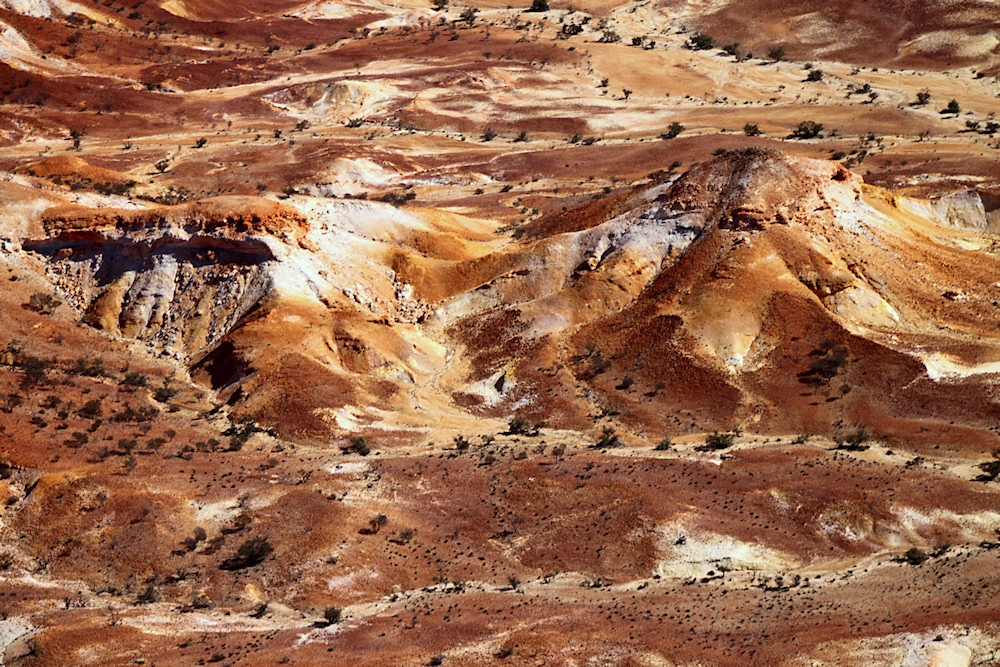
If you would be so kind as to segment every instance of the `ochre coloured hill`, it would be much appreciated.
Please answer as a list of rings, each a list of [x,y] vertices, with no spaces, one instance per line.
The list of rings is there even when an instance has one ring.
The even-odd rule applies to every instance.
[[[981,206],[945,210],[928,202],[900,198],[870,187],[840,165],[791,157],[757,149],[730,152],[646,193],[647,203],[610,220],[596,211],[593,225],[573,223],[586,230],[550,234],[519,251],[507,250],[527,272],[506,274],[506,305],[460,320],[455,326],[475,362],[475,380],[512,365],[533,379],[503,407],[534,391],[544,404],[548,393],[563,397],[585,384],[633,423],[665,434],[751,424],[766,431],[833,432],[866,423],[888,437],[925,439],[920,432],[946,433],[956,419],[965,427],[991,427],[998,412],[989,376],[997,369],[995,277],[998,265]],[[571,372],[540,373],[525,349],[542,350]],[[489,294],[499,280],[492,278],[475,292]],[[986,433],[973,446],[984,447],[995,439]],[[658,247],[659,251],[639,262],[637,254]]]
[[[93,326],[119,334],[153,341],[211,375],[211,384],[233,404],[283,433],[318,439],[336,434],[339,421],[318,416],[352,404],[361,410],[421,411],[409,394],[414,384],[473,414],[524,415],[568,427],[585,428],[594,411],[615,410],[625,424],[667,436],[740,426],[763,432],[808,432],[834,435],[865,425],[884,438],[924,443],[951,436],[981,451],[995,441],[986,430],[999,415],[989,379],[1000,360],[993,324],[998,314],[991,278],[999,269],[981,200],[956,198],[935,202],[902,198],[866,185],[842,165],[783,155],[771,148],[733,150],[662,184],[612,196],[605,207],[589,204],[540,224],[520,241],[490,248],[478,241],[474,228],[394,213],[393,236],[372,243],[379,233],[350,221],[363,210],[346,204],[328,208],[346,241],[369,259],[342,261],[309,219],[310,204],[286,205],[255,198],[219,198],[171,207],[124,209],[47,208],[41,218],[47,237],[25,241],[24,248],[47,258],[49,269]],[[358,296],[349,285],[371,272],[382,275],[382,295]],[[336,386],[339,400],[281,387]],[[446,365],[433,346],[449,340],[460,345]],[[364,204],[365,215],[388,215],[392,209]],[[305,258],[328,258],[326,268],[310,268]],[[281,422],[305,420],[313,426],[288,428]],[[413,303],[392,305],[404,293]]]

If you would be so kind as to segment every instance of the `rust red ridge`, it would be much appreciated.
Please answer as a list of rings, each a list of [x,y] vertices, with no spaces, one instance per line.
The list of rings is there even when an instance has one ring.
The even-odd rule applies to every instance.
[[[308,222],[302,214],[280,203],[258,197],[222,196],[183,204],[145,209],[89,208],[73,204],[55,206],[46,210],[41,217],[46,231],[51,234],[67,231],[96,230],[111,228],[126,230],[148,227],[182,225],[186,228],[207,232],[223,229],[243,233],[262,231],[277,235],[290,232],[302,234],[308,229]]]
[[[936,31],[949,32],[959,35],[974,36],[1000,27],[1000,20],[992,3],[972,0],[959,3],[961,7],[926,1],[889,0],[877,4],[861,3],[851,0],[811,0],[793,5],[773,0],[751,0],[747,2],[724,4],[721,8],[691,18],[691,25],[713,35],[717,43],[740,42],[748,51],[763,54],[776,43],[784,46],[789,58],[799,60],[822,57],[827,59],[867,66],[893,65],[938,70],[969,65],[983,65],[981,57],[962,55],[957,40],[951,40],[937,51],[905,54],[902,49],[907,43]],[[809,40],[791,38],[789,30],[808,15],[834,28],[812,33]]]

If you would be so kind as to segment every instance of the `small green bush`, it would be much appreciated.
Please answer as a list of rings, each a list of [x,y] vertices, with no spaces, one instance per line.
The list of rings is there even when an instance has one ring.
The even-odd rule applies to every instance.
[[[347,450],[365,457],[370,453],[370,449],[366,442],[365,438],[358,436],[352,437],[347,447]]]
[[[31,294],[28,303],[24,306],[29,310],[43,314],[52,314],[62,302],[50,294],[39,292]]]
[[[690,47],[695,50],[702,50],[711,49],[714,44],[714,38],[706,33],[700,32],[692,36],[688,42]]]
[[[257,565],[263,562],[274,550],[266,538],[254,538],[248,540],[242,545],[239,548],[234,556],[224,561],[221,568],[225,570],[236,570],[243,569]]]
[[[329,626],[340,621],[342,616],[342,608],[333,606],[335,607],[329,607],[325,609],[323,615],[324,619]]]
[[[735,437],[735,433],[731,432],[725,432],[721,433],[716,431],[706,437],[705,444],[703,450],[714,451],[730,448],[734,443]]]
[[[809,139],[817,137],[823,129],[823,125],[812,121],[803,121],[794,129],[791,136],[795,138],[804,139]]]
[[[595,444],[594,447],[599,449],[619,447],[622,443],[615,431],[612,427],[607,426],[603,428],[602,434]]]
[[[944,109],[942,109],[940,113],[943,115],[949,114],[956,115],[960,113],[961,109],[959,104],[956,99],[952,99]]]
[[[88,401],[77,411],[79,416],[89,419],[93,419],[102,416],[102,403],[101,399],[93,399]]]
[[[681,134],[685,130],[685,126],[675,121],[668,126],[667,132],[660,135],[661,139],[667,140],[675,138]]]

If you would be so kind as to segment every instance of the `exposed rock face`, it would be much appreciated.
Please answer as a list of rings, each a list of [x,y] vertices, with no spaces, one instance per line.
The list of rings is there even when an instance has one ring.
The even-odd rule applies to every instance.
[[[269,201],[222,199],[183,206],[142,210],[88,210],[64,206],[47,212],[43,223],[50,236],[24,242],[23,247],[47,257],[49,274],[84,314],[84,321],[111,334],[144,340],[169,353],[188,356],[216,343],[256,304],[272,285],[268,267],[276,261],[268,244],[278,237],[293,243],[304,232],[304,218]]]
[[[729,153],[687,174],[664,195],[675,210],[697,211],[711,223],[721,228],[739,231],[760,231],[773,224],[805,224],[816,219],[817,215],[830,211],[834,185],[841,184],[836,194],[842,197],[846,194],[859,201],[861,194],[861,180],[839,164],[797,160],[781,157],[780,153],[765,149],[746,149]]]
[[[298,240],[306,230],[306,219],[294,210],[269,200],[249,197],[217,197],[179,205],[141,209],[89,209],[74,205],[58,206],[46,211],[43,220],[46,231],[51,235],[79,230],[116,231],[140,238],[145,234],[155,237],[171,232],[190,235],[199,233],[212,234],[221,238],[239,238],[242,234],[265,233],[288,240]]]
[[[931,219],[942,225],[962,229],[985,232],[990,230],[990,221],[983,198],[980,194],[973,190],[965,190],[952,193],[933,200],[900,200],[902,206],[915,213]]]

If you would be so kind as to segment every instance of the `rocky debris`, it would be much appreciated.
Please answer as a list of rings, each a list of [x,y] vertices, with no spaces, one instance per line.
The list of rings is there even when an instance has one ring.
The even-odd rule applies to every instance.
[[[434,313],[433,305],[414,297],[413,286],[399,280],[394,270],[391,274],[396,302],[395,306],[394,319],[397,323],[417,324],[422,322]]]

